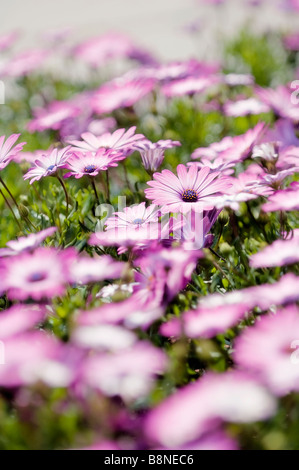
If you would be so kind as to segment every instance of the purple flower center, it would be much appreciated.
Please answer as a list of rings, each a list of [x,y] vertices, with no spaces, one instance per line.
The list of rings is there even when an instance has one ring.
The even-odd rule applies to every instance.
[[[55,167],[55,165],[50,165],[47,169],[47,171],[53,171]]]
[[[144,222],[144,220],[139,218],[138,218],[134,220],[133,223],[133,224],[140,225]]]
[[[84,172],[88,174],[92,173],[96,170],[96,166],[94,165],[89,165],[84,168]]]
[[[188,189],[189,190],[185,190],[182,194],[182,200],[185,202],[197,202],[198,200],[198,195],[196,191]]]
[[[31,274],[28,279],[29,282],[39,282],[45,280],[47,278],[47,274],[44,272],[37,272],[32,274]]]

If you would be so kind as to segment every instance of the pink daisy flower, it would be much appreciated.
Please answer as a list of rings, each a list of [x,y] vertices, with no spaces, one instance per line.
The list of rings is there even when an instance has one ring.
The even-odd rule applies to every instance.
[[[299,110],[297,104],[292,104],[292,91],[288,86],[279,85],[276,89],[268,88],[259,88],[256,90],[258,98],[271,108],[276,115],[290,120],[297,123],[299,120]]]
[[[70,267],[71,275],[71,279],[72,283],[76,283],[87,284],[101,281],[107,279],[113,279],[121,277],[122,273],[125,268],[125,264],[121,262],[115,261],[109,256],[100,256],[95,258],[87,257],[83,257],[83,256],[75,258],[73,262]]]
[[[153,200],[153,204],[162,205],[161,210],[163,213],[172,212],[179,212],[186,213],[191,211],[200,212],[204,210],[210,210],[214,208],[217,196],[218,196],[230,187],[230,183],[228,183],[226,177],[218,178],[220,173],[216,172],[211,172],[209,167],[204,167],[200,170],[195,166],[191,166],[188,171],[184,165],[180,164],[177,168],[178,177],[168,170],[164,170],[160,173],[153,173],[154,180],[148,182],[149,188],[144,191],[147,198]]]
[[[24,176],[24,180],[30,179],[30,184],[36,181],[38,181],[42,178],[48,176],[55,176],[59,168],[65,168],[69,157],[70,157],[70,146],[66,147],[66,148],[59,150],[56,148],[48,152],[48,154],[45,154],[34,161],[34,167],[30,168],[28,172]]]
[[[30,384],[35,382],[39,379],[33,377],[37,371],[42,365],[45,373],[45,363],[51,359],[56,359],[60,345],[51,336],[39,331],[29,331],[5,339],[5,364],[1,364],[0,371],[0,386],[8,388],[12,388]]]
[[[164,372],[167,365],[167,359],[163,351],[144,341],[140,341],[135,344],[118,352],[94,355],[88,358],[83,366],[82,375],[82,380],[88,385],[94,389],[98,389],[107,396],[121,396],[127,403],[146,396],[150,391],[154,385],[156,376]]]
[[[76,152],[71,155],[67,162],[66,168],[71,171],[64,175],[64,177],[67,178],[74,175],[76,179],[81,178],[84,176],[88,176],[91,177],[96,176],[102,171],[106,170],[110,167],[117,167],[119,161],[120,161],[127,157],[121,152],[115,152],[104,148],[100,148],[96,153],[88,152],[86,153]]]
[[[35,118],[28,123],[28,128],[29,132],[42,131],[49,129],[58,130],[65,121],[71,118],[75,118],[81,113],[81,109],[77,104],[73,102],[63,101],[55,101],[50,103],[50,104],[46,109],[44,108],[34,110]]]
[[[256,115],[269,112],[270,111],[270,107],[255,98],[250,98],[248,99],[242,99],[238,101],[234,102],[226,102],[224,106],[224,114],[228,116],[235,117],[251,115]]]
[[[219,334],[223,334],[230,328],[238,324],[248,310],[246,304],[238,304],[213,308],[201,308],[184,313],[180,318],[175,318],[166,323],[164,323],[160,329],[161,334],[165,336],[172,336],[179,337],[183,334],[190,338],[212,338]]]
[[[192,95],[196,93],[200,93],[205,91],[209,88],[218,83],[219,83],[220,79],[215,76],[200,76],[198,77],[188,77],[184,79],[170,82],[164,85],[161,89],[162,93],[167,97],[171,97],[188,95]]]
[[[165,140],[160,140],[155,143],[149,141],[143,140],[145,141],[138,142],[134,149],[139,150],[144,168],[151,171],[156,171],[162,163],[164,159],[164,150],[182,145],[179,141]]]
[[[32,233],[25,237],[21,237],[16,240],[12,240],[6,243],[6,248],[0,248],[0,257],[5,256],[12,256],[17,255],[25,251],[32,251],[36,248],[48,237],[52,236],[56,232],[57,228],[55,227],[50,227],[37,233]]]
[[[90,310],[81,312],[76,320],[79,325],[86,326],[90,326],[106,324],[123,324],[126,328],[133,329],[139,328],[146,329],[154,322],[163,316],[165,310],[161,307],[152,307],[139,301],[135,295],[132,295],[131,297],[123,301],[117,303],[117,309],[114,301],[100,307]],[[122,290],[118,287],[118,292]]]
[[[10,59],[4,66],[1,71],[2,76],[5,76],[17,78],[25,76],[38,69],[44,64],[49,55],[49,51],[38,49],[31,50],[19,53]]]
[[[248,312],[255,307],[259,307],[261,310],[266,311],[272,307],[278,305],[285,305],[291,303],[297,302],[299,298],[299,278],[291,273],[288,273],[280,278],[278,282],[271,284],[263,284],[224,294],[213,294],[203,298],[200,302],[200,307],[209,308],[214,308],[226,305],[244,304],[247,305]]]
[[[75,255],[73,249],[58,251],[56,249],[42,247],[37,249],[32,253],[24,252],[16,256],[1,259],[0,267],[2,282],[2,289],[7,292],[7,296],[11,299],[24,300],[31,298],[38,301],[56,296],[63,295],[65,291],[65,286],[70,277],[69,270],[69,266]]]
[[[93,67],[97,68],[105,65],[109,60],[116,59],[134,57],[138,50],[129,37],[123,34],[117,33],[107,33],[103,35],[89,39],[78,45],[73,51],[74,55]]]
[[[296,349],[293,343],[298,342],[299,326],[299,313],[298,308],[293,305],[283,310],[278,311],[275,315],[271,315],[260,318],[253,327],[247,328],[239,338],[237,338],[234,349],[234,358],[238,365],[247,370],[251,371],[256,375],[276,394],[280,396],[285,395],[293,391],[299,391],[299,372],[298,363],[292,360],[292,354]]]
[[[22,151],[24,146],[27,142],[23,142],[18,144],[14,146],[14,145],[20,136],[20,134],[12,134],[10,137],[9,136],[5,142],[5,136],[1,136],[0,139],[0,170],[4,169],[9,163],[12,159],[16,158],[21,151]]]
[[[257,268],[283,266],[299,262],[299,237],[295,237],[287,240],[277,240],[270,245],[265,248],[261,251],[251,256],[250,265],[255,268]]]
[[[10,308],[6,310],[1,312],[0,319],[0,339],[1,341],[25,332],[32,329],[37,325],[45,320],[46,316],[46,311],[44,307],[37,305],[15,305]]]
[[[127,130],[123,129],[119,129],[112,133],[106,133],[98,137],[89,132],[82,134],[82,141],[77,141],[77,140],[68,142],[74,147],[71,149],[87,152],[97,152],[101,148],[109,149],[117,151],[124,151],[127,155],[135,150],[135,143],[145,139],[144,135],[140,134],[135,134],[136,126],[134,126]]]
[[[178,447],[193,441],[207,433],[218,429],[222,422],[246,423],[259,421],[267,419],[276,412],[276,401],[268,391],[259,382],[248,375],[237,372],[228,372],[226,373],[208,373],[202,378],[178,390],[151,411],[148,415],[145,422],[145,432],[149,439],[168,448],[172,446]]]
[[[1,52],[6,50],[10,48],[16,41],[19,37],[19,35],[20,35],[18,31],[13,31],[11,32],[6,34],[2,34],[0,37],[0,50]]]
[[[286,211],[295,211],[299,210],[299,185],[297,182],[293,182],[289,187],[283,190],[278,191],[269,197],[268,202],[262,206],[263,212]]]
[[[91,102],[91,106],[94,112],[101,114],[105,113],[109,113],[120,108],[131,107],[152,91],[155,85],[155,81],[151,79],[142,79],[130,80],[118,79],[103,85],[92,95]]]
[[[249,74],[241,74],[231,73],[229,74],[223,75],[222,78],[225,84],[229,86],[248,86],[253,85],[255,80],[253,76]]]

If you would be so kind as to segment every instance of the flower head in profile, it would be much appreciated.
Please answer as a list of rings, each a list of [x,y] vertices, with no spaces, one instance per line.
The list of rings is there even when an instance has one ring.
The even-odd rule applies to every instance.
[[[164,151],[171,148],[176,147],[182,144],[178,141],[173,141],[169,139],[167,140],[160,140],[155,143],[146,140],[138,142],[135,147],[140,153],[143,165],[146,170],[155,171],[159,168],[164,159]]]
[[[57,228],[55,227],[50,227],[37,233],[32,233],[25,237],[21,237],[16,240],[12,240],[6,243],[6,248],[0,248],[0,257],[5,256],[12,256],[17,255],[25,251],[32,251],[36,248],[48,237],[52,236],[56,232]]]
[[[81,137],[82,137],[82,141],[70,141],[69,143],[73,146],[73,150],[77,150],[85,152],[97,152],[101,148],[110,149],[116,151],[121,151],[126,152],[126,154],[132,153],[135,149],[135,143],[145,139],[144,135],[140,134],[135,134],[136,126],[134,126],[127,130],[123,129],[119,129],[112,133],[108,132],[98,137],[89,132],[83,133]]]
[[[28,172],[24,176],[24,180],[30,179],[30,184],[36,181],[38,181],[42,178],[48,176],[55,176],[59,168],[66,168],[66,163],[70,155],[70,146],[67,147],[60,150],[56,148],[44,155],[35,160],[34,167],[30,168]]]
[[[149,188],[145,190],[146,198],[153,200],[153,204],[162,205],[161,210],[163,213],[172,212],[179,212],[186,213],[192,210],[196,212],[201,212],[204,210],[212,210],[215,206],[216,198],[231,186],[225,177],[219,177],[220,172],[211,172],[210,168],[206,167],[199,169],[194,165],[188,169],[181,163],[177,168],[177,177],[170,170],[164,170],[160,173],[153,173],[154,180],[148,182]]]
[[[75,255],[73,249],[69,249],[62,251],[58,251],[52,248],[41,247],[36,249],[33,253],[25,252],[13,257],[2,258],[0,265],[2,284],[1,289],[6,291],[9,299],[24,300],[31,298],[38,301],[60,295],[63,295],[65,291],[65,286],[70,277],[69,272],[69,266]]]
[[[12,134],[10,137],[9,136],[5,142],[5,136],[1,136],[0,139],[0,170],[4,169],[9,163],[9,162],[17,156],[22,150],[26,142],[23,142],[18,144],[14,146],[14,145],[20,136],[20,134]]]
[[[75,152],[71,155],[67,162],[66,168],[70,170],[64,177],[66,178],[72,176],[73,176],[77,179],[87,176],[93,177],[98,175],[102,171],[106,170],[110,167],[117,167],[119,161],[120,161],[127,157],[121,152],[115,152],[104,148],[100,148],[96,153],[88,152],[87,153]]]

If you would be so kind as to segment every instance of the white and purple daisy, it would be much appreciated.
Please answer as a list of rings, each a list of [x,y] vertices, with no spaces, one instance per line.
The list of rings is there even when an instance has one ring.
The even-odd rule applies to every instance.
[[[75,152],[71,155],[67,162],[66,168],[70,170],[64,177],[67,178],[73,176],[77,179],[81,178],[85,176],[93,177],[98,175],[101,171],[105,171],[110,167],[117,167],[119,161],[120,161],[127,157],[121,152],[115,152],[104,148],[100,148],[96,153],[88,152],[87,153]]]
[[[69,269],[70,264],[75,256],[73,249],[69,249],[61,251],[51,248],[40,247],[36,249],[33,253],[25,252],[13,257],[2,258],[0,264],[0,268],[2,283],[1,289],[5,291],[9,299],[24,300],[31,298],[38,301],[50,298],[64,294],[66,284],[70,278]]]
[[[56,176],[58,168],[65,168],[67,160],[70,156],[70,146],[60,150],[55,148],[47,154],[44,155],[35,160],[34,164],[35,166],[29,169],[29,170],[24,176],[25,181],[30,178],[30,184],[36,181],[38,181],[42,178],[48,176]]]

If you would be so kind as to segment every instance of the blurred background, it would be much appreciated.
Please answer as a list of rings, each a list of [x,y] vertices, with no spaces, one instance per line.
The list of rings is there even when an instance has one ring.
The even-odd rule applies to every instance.
[[[15,30],[22,30],[25,34],[19,47],[39,45],[41,33],[52,32],[67,28],[73,33],[77,40],[111,31],[123,32],[128,34],[141,45],[153,51],[160,59],[181,59],[193,56],[202,58],[217,57],[221,48],[222,34],[233,36],[245,22],[253,27],[254,31],[259,32],[266,29],[293,29],[299,17],[289,12],[279,13],[276,8],[279,1],[270,0],[262,5],[254,6],[260,2],[245,0],[235,0],[214,6],[213,1],[195,0],[127,0],[61,0],[54,2],[43,0],[7,0],[1,5],[0,30],[1,34]]]

